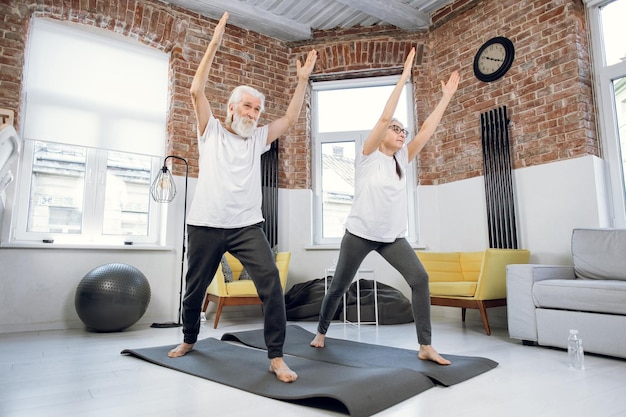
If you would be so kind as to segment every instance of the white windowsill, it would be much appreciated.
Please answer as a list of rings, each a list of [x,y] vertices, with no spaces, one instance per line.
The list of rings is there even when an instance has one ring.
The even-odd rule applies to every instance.
[[[146,251],[172,251],[175,249],[171,246],[162,246],[143,244],[123,245],[125,244],[78,244],[31,242],[4,242],[0,244],[0,248],[5,249],[59,249],[82,250],[123,250]]]
[[[313,245],[305,246],[304,249],[308,251],[316,251],[335,250],[339,250],[340,248],[340,244],[329,244],[325,245]],[[424,244],[420,244],[413,242],[409,242],[412,248],[416,250],[422,250],[426,249],[426,245]]]

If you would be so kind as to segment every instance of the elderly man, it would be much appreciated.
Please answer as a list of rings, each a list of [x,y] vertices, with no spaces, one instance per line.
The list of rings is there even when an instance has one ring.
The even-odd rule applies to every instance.
[[[286,330],[286,318],[284,300],[278,272],[272,251],[261,227],[263,220],[261,208],[262,202],[260,166],[262,154],[270,149],[270,144],[297,122],[310,75],[317,59],[317,52],[312,50],[303,64],[297,60],[297,85],[285,115],[259,128],[257,123],[264,106],[264,95],[250,86],[240,86],[234,89],[228,102],[227,116],[223,126],[214,116],[205,89],[212,63],[222,40],[229,15],[226,11],[221,18],[193,79],[190,91],[197,120],[199,159],[199,178],[188,218],[188,271],[186,277],[186,291],[183,303],[183,342],[168,353],[169,357],[180,357],[192,350],[199,334],[201,305],[207,288],[219,265],[222,256],[227,250],[240,260],[252,277],[263,305],[265,341],[270,362],[269,370],[282,382],[294,382],[298,376],[283,361],[283,347]]]

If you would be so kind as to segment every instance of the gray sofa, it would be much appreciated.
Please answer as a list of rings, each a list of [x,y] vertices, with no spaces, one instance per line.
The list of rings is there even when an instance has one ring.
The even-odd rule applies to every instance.
[[[569,329],[578,329],[582,337],[585,351],[619,357],[626,358],[626,229],[573,229],[571,247],[573,266],[527,264],[507,266],[507,312],[510,338],[521,339],[524,343],[566,348]]]

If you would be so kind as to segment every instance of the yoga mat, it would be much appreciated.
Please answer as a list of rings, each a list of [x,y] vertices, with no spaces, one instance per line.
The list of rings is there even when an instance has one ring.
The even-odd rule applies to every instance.
[[[456,384],[495,368],[499,364],[487,358],[441,354],[446,358],[450,360],[453,364],[445,366],[439,365],[431,361],[419,360],[417,350],[410,350],[325,337],[325,348],[314,348],[309,345],[315,335],[299,326],[295,325],[288,325],[284,348],[284,354],[318,361],[364,368],[393,368],[410,369],[422,373],[441,385],[448,386]],[[265,349],[263,329],[238,332],[226,333],[222,336],[222,340],[236,341],[255,348]]]
[[[279,400],[341,412],[357,417],[367,417],[414,396],[434,386],[431,380],[418,372],[408,369],[372,368],[363,368],[341,365],[295,357],[285,357],[285,361],[299,376],[298,380],[292,383],[284,383],[277,380],[274,374],[269,372],[269,361],[266,351],[232,344],[212,338],[197,341],[192,352],[180,358],[169,358],[166,353],[176,345],[134,349],[124,349],[121,353],[133,356],[164,367],[193,375],[259,395]]]

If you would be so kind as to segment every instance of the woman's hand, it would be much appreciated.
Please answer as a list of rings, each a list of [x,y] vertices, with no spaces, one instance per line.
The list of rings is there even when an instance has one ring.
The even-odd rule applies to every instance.
[[[416,52],[415,47],[413,47],[409,53],[405,61],[402,76],[406,78],[408,78],[411,74],[412,69]]]
[[[450,76],[448,82],[444,84],[444,81],[441,81],[442,89],[444,95],[451,97],[456,91],[457,90],[460,78],[458,71],[454,71]]]

